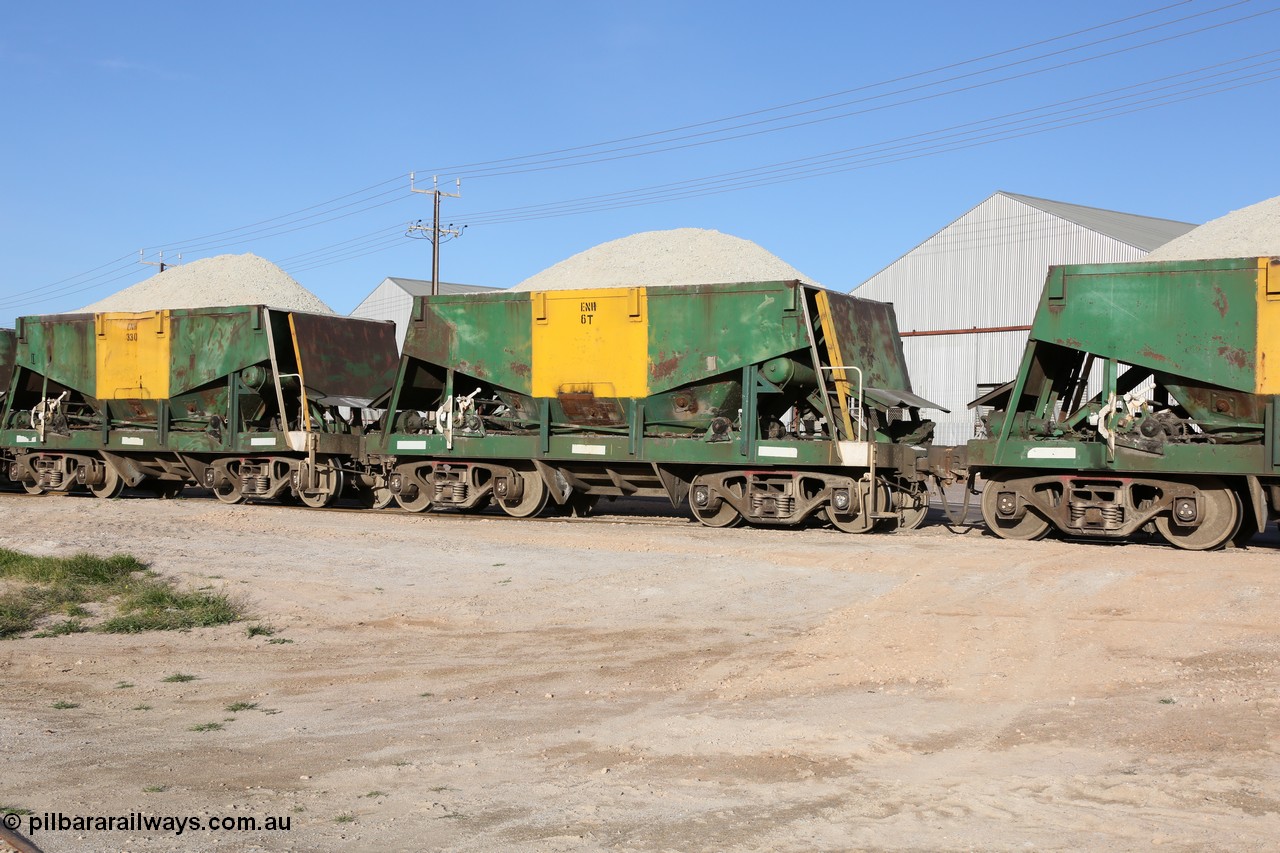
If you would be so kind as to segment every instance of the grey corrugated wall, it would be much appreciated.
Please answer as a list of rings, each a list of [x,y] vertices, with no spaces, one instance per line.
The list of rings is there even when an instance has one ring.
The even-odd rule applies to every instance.
[[[998,192],[854,290],[857,296],[893,302],[902,332],[1029,326],[1050,264],[1141,261],[1147,252],[1053,215]],[[1025,348],[1026,331],[907,336],[903,345],[915,392],[952,410],[950,414],[926,413],[938,422],[936,440],[947,445],[961,443],[973,436],[974,413],[965,407],[976,396],[979,383],[1000,383],[1014,379]]]

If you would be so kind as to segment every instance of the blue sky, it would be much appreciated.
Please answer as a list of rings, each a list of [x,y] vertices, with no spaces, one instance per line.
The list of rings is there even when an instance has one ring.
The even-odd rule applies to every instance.
[[[442,247],[441,279],[505,287],[600,242],[647,230],[702,226],[753,240],[829,288],[852,288],[997,190],[1197,223],[1275,195],[1276,96],[1280,88],[1280,2],[1220,0],[1049,3],[669,2],[564,2],[552,4],[493,2],[487,4],[286,2],[12,4],[0,33],[0,99],[7,120],[0,147],[7,178],[0,200],[0,326],[23,314],[73,310],[154,274],[137,256],[186,260],[249,251],[276,262],[337,310],[347,312],[386,276],[430,278],[430,243],[403,237],[407,223],[431,217],[430,197],[409,193],[410,170],[424,183],[436,172],[450,191],[460,176],[462,198],[443,200],[443,221],[468,228]]]

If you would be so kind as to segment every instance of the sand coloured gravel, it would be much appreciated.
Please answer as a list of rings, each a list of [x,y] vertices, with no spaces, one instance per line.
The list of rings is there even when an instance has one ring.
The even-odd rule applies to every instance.
[[[752,241],[708,229],[681,228],[669,230],[642,232],[604,243],[572,256],[515,285],[511,291],[532,291],[608,287],[686,285],[739,282],[801,280],[813,285],[817,282]]]
[[[169,309],[263,304],[271,307],[323,314],[335,314],[333,310],[272,262],[253,254],[222,255],[175,266],[81,309],[80,312],[135,312]]]
[[[1206,223],[1173,240],[1151,252],[1145,260],[1153,261],[1196,260],[1214,258],[1264,256],[1280,256],[1280,195],[1235,211]]]

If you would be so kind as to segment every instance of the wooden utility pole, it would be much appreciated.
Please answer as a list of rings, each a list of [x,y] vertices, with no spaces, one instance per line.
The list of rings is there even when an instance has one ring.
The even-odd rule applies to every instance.
[[[440,224],[440,197],[460,198],[460,178],[456,183],[458,192],[451,194],[438,190],[438,177],[433,175],[433,188],[429,190],[416,188],[414,181],[415,174],[411,171],[411,192],[431,194],[433,198],[433,215],[432,224],[429,229],[421,224],[421,220],[409,226],[408,233],[412,236],[413,232],[429,232],[427,238],[433,243],[432,260],[432,282],[431,295],[439,295],[439,246],[444,240],[461,235],[461,230],[449,228],[441,229]]]

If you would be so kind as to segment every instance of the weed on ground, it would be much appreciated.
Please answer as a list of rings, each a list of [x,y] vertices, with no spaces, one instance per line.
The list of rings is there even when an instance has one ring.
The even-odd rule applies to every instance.
[[[0,548],[0,640],[24,636],[53,637],[88,631],[107,633],[135,633],[154,630],[179,630],[232,623],[243,618],[243,607],[223,593],[203,591],[188,592],[178,589],[172,581],[160,577],[131,555],[117,555],[105,558],[83,553],[67,557],[42,557]],[[97,622],[84,621],[92,616],[85,604],[102,605],[103,615]],[[49,619],[60,615],[68,618],[55,622]]]

